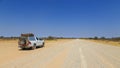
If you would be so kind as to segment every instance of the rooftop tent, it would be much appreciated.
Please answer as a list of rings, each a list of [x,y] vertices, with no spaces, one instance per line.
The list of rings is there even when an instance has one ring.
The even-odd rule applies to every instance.
[[[32,33],[28,33],[26,34],[21,34],[22,37],[30,37],[35,35]]]

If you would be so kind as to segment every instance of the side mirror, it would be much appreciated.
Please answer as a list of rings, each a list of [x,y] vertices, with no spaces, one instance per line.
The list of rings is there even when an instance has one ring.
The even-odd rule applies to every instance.
[[[38,40],[39,40],[37,37],[35,38]]]

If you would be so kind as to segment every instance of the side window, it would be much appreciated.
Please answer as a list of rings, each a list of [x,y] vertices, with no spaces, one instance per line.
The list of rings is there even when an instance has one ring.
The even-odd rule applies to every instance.
[[[38,40],[37,36],[36,39]]]

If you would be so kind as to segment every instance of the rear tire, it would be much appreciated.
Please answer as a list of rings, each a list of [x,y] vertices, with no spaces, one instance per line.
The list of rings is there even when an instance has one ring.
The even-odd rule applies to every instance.
[[[36,49],[36,45],[35,44],[32,48],[32,50],[35,50]]]
[[[25,50],[25,48],[20,48],[23,50]]]

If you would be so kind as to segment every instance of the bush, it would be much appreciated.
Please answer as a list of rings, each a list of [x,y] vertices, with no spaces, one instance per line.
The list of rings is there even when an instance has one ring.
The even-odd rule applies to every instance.
[[[96,36],[93,38],[96,40],[99,38]]]
[[[52,40],[56,39],[56,38],[52,36],[48,36],[47,40]]]
[[[101,37],[100,39],[105,40],[106,38],[105,37]]]

